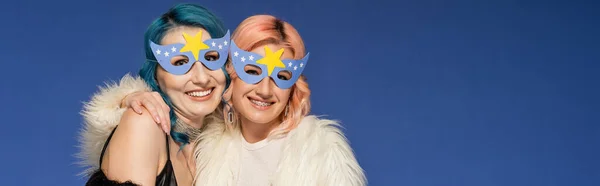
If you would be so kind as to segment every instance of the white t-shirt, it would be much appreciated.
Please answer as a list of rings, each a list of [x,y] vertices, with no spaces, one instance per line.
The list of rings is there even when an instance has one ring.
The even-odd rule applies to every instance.
[[[266,139],[252,144],[247,142],[243,136],[241,137],[242,148],[241,153],[239,178],[237,185],[240,186],[268,186],[270,185],[269,181],[271,177],[275,172],[281,156],[282,147],[286,137],[270,140]]]

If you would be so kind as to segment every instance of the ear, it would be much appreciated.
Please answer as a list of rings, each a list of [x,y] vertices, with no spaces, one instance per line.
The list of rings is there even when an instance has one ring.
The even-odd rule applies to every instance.
[[[228,61],[226,64],[226,71],[230,74],[232,74],[234,71],[233,64],[232,66],[231,62]]]
[[[223,94],[223,99],[230,104],[231,104],[232,88],[234,85],[235,80],[232,78],[229,85],[228,90],[227,88]],[[234,70],[234,69],[231,63],[229,62],[227,62],[226,65],[226,70],[230,76],[231,78],[231,74],[236,72]]]
[[[229,88],[224,91],[223,95],[223,99],[230,104],[231,104],[232,90],[233,84],[234,86],[234,82],[233,79],[230,83]]]

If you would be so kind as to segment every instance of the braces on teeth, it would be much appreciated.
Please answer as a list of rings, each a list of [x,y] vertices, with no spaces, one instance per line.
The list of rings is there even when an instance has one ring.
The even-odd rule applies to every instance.
[[[252,101],[252,102],[260,106],[267,106],[271,105],[271,104],[264,102],[253,100]]]

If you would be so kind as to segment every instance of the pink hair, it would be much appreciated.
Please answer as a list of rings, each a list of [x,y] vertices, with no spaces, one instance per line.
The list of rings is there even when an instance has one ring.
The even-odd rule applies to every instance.
[[[239,24],[237,28],[232,35],[232,39],[240,49],[250,51],[256,48],[268,44],[281,45],[287,50],[293,52],[293,59],[302,59],[305,55],[305,47],[302,38],[294,27],[288,23],[270,15],[256,15],[248,18]],[[287,133],[296,128],[301,121],[310,111],[310,99],[309,101],[310,91],[304,76],[302,75],[292,87],[292,92],[289,101],[289,108],[287,116],[281,115],[283,121],[277,130],[271,131],[270,136]],[[232,68],[227,68],[232,80],[239,77]]]

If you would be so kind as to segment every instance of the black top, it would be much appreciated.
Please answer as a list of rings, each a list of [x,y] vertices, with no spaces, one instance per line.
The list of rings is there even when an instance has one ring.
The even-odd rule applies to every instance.
[[[167,161],[164,167],[156,178],[156,186],[177,186],[176,178],[174,172],[170,159],[168,135],[166,137],[167,157]],[[129,181],[122,183],[108,179],[102,170],[100,168],[91,175],[85,186],[140,186],[136,184]],[[105,143],[101,153],[99,165],[101,166],[104,153],[106,148],[116,129],[115,127]]]

